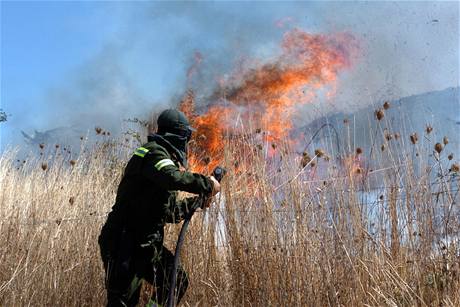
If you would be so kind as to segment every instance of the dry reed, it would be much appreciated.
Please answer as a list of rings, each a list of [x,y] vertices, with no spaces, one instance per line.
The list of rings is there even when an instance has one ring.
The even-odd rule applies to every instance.
[[[192,281],[183,306],[460,306],[460,263],[458,191],[458,164],[451,162],[448,170],[444,165],[447,159],[440,149],[436,160],[428,158],[433,143],[425,155],[411,156],[412,146],[389,142],[383,132],[380,138],[388,150],[374,151],[371,162],[365,165],[360,162],[364,155],[362,148],[328,159],[317,159],[326,152],[332,152],[324,142],[324,150],[316,150],[313,158],[306,152],[299,156],[291,152],[288,145],[276,144],[282,155],[267,159],[262,149],[240,153],[242,146],[230,140],[225,143],[225,166],[239,165],[234,169],[230,168],[220,197],[211,208],[194,216],[183,250],[182,261]],[[105,143],[79,156],[77,162],[60,157],[28,159],[26,163],[15,163],[15,152],[5,152],[0,160],[0,306],[102,306],[105,301],[103,272],[96,241],[99,231],[113,202],[124,164],[134,147],[125,150],[126,142],[118,144]],[[174,245],[180,225],[167,226],[166,246]],[[379,109],[376,120],[384,122],[383,111]],[[412,144],[417,144],[416,133],[409,138]]]

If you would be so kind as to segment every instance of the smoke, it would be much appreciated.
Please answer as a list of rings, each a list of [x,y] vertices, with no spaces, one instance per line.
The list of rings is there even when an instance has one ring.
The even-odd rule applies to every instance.
[[[118,132],[123,120],[142,115],[151,110],[147,97],[141,93],[122,66],[120,52],[116,47],[107,47],[85,65],[81,67],[63,84],[49,90],[46,97],[47,105],[45,117],[50,125],[61,126],[75,126],[87,128],[98,126]]]
[[[318,95],[298,113],[303,123],[332,111],[349,111],[386,99],[391,99],[458,85],[458,52],[459,48],[458,3],[452,2],[368,2],[364,3],[306,2],[287,3],[283,2],[224,2],[205,3],[201,2],[129,2],[105,5],[116,6],[118,30],[95,55],[45,91],[38,114],[13,114],[18,122],[29,123],[28,129],[36,128],[43,130],[61,126],[77,126],[87,130],[98,126],[118,132],[125,118],[146,117],[152,112],[178,103],[187,89],[194,89],[198,104],[206,104],[221,87],[222,82],[240,70],[273,60],[280,53],[279,44],[285,32],[297,27],[310,33],[328,35],[340,32],[352,33],[363,48],[360,56],[350,69],[338,74],[335,95]]]
[[[338,74],[351,66],[355,55],[359,49],[359,45],[351,34],[341,33],[333,35],[316,35],[305,32],[299,29],[294,29],[285,33],[283,39],[280,43],[281,53],[268,62],[253,64],[235,72],[222,82],[219,89],[215,90],[212,96],[206,99],[208,105],[202,114],[198,115],[193,111],[193,96],[189,93],[181,104],[181,108],[190,118],[198,136],[195,140],[195,161],[200,162],[203,168],[210,163],[215,165],[219,164],[222,157],[222,144],[224,135],[243,135],[258,134],[263,130],[263,140],[276,143],[287,139],[288,134],[292,127],[292,117],[297,107],[301,106],[306,103],[311,103],[318,91],[329,86],[334,86]],[[203,152],[211,153],[213,160],[207,158],[199,159]],[[243,123],[244,131],[234,123],[237,117]],[[197,57],[197,63],[201,63],[201,57]]]
[[[363,57],[352,74],[343,76],[342,83],[337,100],[337,105],[350,105],[363,106],[385,100],[390,100],[421,93],[459,86],[459,2],[402,2],[390,2],[360,3],[342,6],[334,5],[327,17],[332,25],[331,29],[335,28],[348,29],[360,37],[364,48]]]

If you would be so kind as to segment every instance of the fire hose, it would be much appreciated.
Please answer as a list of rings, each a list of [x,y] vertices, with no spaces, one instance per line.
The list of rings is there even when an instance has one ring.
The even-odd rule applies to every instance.
[[[167,305],[167,307],[175,307],[175,290],[177,278],[177,269],[179,264],[180,252],[185,236],[185,234],[191,219],[196,210],[196,206],[192,206],[192,207],[186,215],[184,219],[184,222],[180,231],[176,245],[174,261],[170,274],[170,284]],[[219,182],[220,182],[227,171],[223,167],[218,166],[214,169],[213,174],[214,178]],[[200,195],[196,202],[202,203],[206,200],[206,196]]]

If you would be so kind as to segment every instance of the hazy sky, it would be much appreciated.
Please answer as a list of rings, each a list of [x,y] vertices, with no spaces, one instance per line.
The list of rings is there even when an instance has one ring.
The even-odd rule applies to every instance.
[[[213,85],[218,77],[229,73],[240,58],[268,59],[278,52],[283,33],[295,27],[314,33],[331,33],[343,31],[353,34],[360,41],[361,51],[352,68],[340,74],[333,102],[315,101],[314,108],[320,110],[347,110],[375,101],[400,97],[459,85],[459,2],[453,2],[173,2],[11,2],[1,1],[1,108],[11,115],[6,123],[0,124],[2,146],[20,137],[19,130],[33,131],[65,126],[93,127],[98,124],[113,130],[119,127],[122,119],[143,116],[153,109],[168,105],[176,100],[186,87],[186,74],[197,51],[202,55],[203,72],[197,75],[193,85],[200,90]]]

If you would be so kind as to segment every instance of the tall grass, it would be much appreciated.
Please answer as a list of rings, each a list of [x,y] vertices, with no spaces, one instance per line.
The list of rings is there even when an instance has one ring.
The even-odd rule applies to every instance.
[[[190,287],[183,302],[183,306],[460,306],[460,235],[458,199],[458,164],[448,159],[447,146],[439,154],[435,150],[435,140],[412,144],[408,132],[391,139],[385,134],[392,130],[382,120],[372,134],[372,149],[355,149],[352,139],[345,137],[342,146],[347,152],[336,153],[332,145],[325,140],[320,151],[310,147],[304,155],[294,153],[287,144],[277,144],[278,155],[269,158],[263,146],[259,146],[257,137],[226,141],[224,165],[230,170],[223,183],[223,191],[211,208],[194,215],[183,249],[182,262],[190,276]],[[84,153],[73,162],[61,155],[44,156],[26,161],[16,161],[16,152],[5,152],[0,159],[0,306],[102,306],[105,302],[103,271],[97,244],[97,236],[114,199],[123,168],[134,146],[127,148],[115,143],[106,143]],[[169,225],[165,245],[173,249],[180,225]],[[344,126],[344,136],[351,135]],[[152,291],[147,285],[144,294]],[[418,132],[420,139],[425,132]]]

